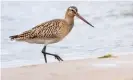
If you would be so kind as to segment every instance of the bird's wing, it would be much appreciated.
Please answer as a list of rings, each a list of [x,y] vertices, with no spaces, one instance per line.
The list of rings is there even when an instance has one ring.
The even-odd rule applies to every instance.
[[[55,19],[57,20],[53,20],[46,22],[45,22],[36,26],[30,30],[26,31],[19,35],[11,36],[11,39],[23,40],[28,39],[41,38],[45,39],[48,38],[46,39],[50,38],[54,38],[58,37],[60,29],[61,29],[62,25],[63,22],[64,24],[64,21],[59,19]]]

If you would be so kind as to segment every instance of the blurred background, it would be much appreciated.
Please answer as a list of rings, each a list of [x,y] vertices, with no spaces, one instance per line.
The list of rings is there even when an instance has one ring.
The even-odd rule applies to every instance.
[[[116,1],[118,2],[112,1],[114,2],[108,1],[104,2],[104,1],[63,1],[64,2],[58,1],[55,2],[45,1],[3,1],[1,3],[1,46],[1,51],[2,51],[0,55],[1,57],[2,67],[14,67],[23,65],[44,63],[43,53],[42,55],[41,51],[44,45],[36,44],[31,44],[23,42],[20,42],[10,41],[9,36],[17,34],[19,34],[24,31],[28,30],[40,23],[53,19],[60,18],[64,18],[65,13],[66,9],[70,6],[75,6],[77,7],[80,14],[87,20],[96,27],[94,28],[93,28],[89,26],[85,23],[79,19],[75,17],[75,25],[73,29],[70,33],[65,39],[58,43],[49,45],[47,49],[47,52],[55,53],[59,55],[65,60],[83,59],[90,58],[94,58],[98,56],[110,53],[117,55],[122,55],[122,53],[126,52],[133,52],[133,2],[123,1],[124,2]],[[54,57],[50,56],[48,56],[48,62],[57,62]]]

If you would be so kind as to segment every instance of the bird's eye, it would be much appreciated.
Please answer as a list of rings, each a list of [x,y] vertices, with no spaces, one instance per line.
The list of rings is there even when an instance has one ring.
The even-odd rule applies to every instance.
[[[75,11],[73,9],[70,11]]]

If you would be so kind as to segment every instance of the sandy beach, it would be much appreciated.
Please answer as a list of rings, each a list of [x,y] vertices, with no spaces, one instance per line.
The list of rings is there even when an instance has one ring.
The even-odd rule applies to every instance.
[[[1,3],[1,43],[1,49],[0,47],[1,53],[0,52],[1,60],[1,74],[0,76],[2,80],[133,80],[133,2],[129,1],[88,1],[44,1],[46,0],[38,1],[39,0],[33,1],[12,1],[2,0]],[[55,44],[48,45],[47,52],[49,53],[58,54],[65,61],[61,62],[57,62],[53,56],[48,56],[48,62],[49,63],[45,64],[43,55],[41,52],[44,44],[30,44],[25,42],[11,41],[9,36],[20,34],[26,31],[31,29],[40,23],[55,19],[64,19],[66,11],[70,6],[76,6],[78,9],[78,13],[86,19],[90,23],[96,27],[92,28],[88,25],[75,16],[74,21],[74,26],[70,33],[63,39],[59,43]],[[97,59],[102,55],[106,54],[111,54],[118,57],[102,59]],[[41,33],[38,30],[37,33]],[[34,39],[37,36],[35,35]],[[66,31],[66,29],[62,29]],[[51,35],[51,30],[50,33]]]
[[[97,58],[92,59],[76,60],[71,61],[57,62],[45,64],[41,64],[35,65],[24,66],[13,68],[2,68],[2,80],[133,80],[133,55],[131,54],[127,55],[125,55],[114,57],[116,58],[100,59],[95,59]]]

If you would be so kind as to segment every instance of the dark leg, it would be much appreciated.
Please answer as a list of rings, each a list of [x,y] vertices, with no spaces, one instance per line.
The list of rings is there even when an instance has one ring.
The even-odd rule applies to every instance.
[[[43,56],[44,54],[45,63],[47,63],[46,51],[46,46],[44,46],[44,48],[42,50]]]
[[[49,55],[51,55],[55,57],[55,59],[57,59],[59,61],[63,61],[63,59],[59,56],[56,54],[47,53],[46,51],[46,47],[45,45],[42,51],[43,55],[44,55],[45,61],[47,64],[47,59],[46,54]]]
[[[55,57],[55,59],[57,59],[59,61],[63,61],[63,59],[59,56],[56,54],[46,53],[47,55],[51,55]]]

